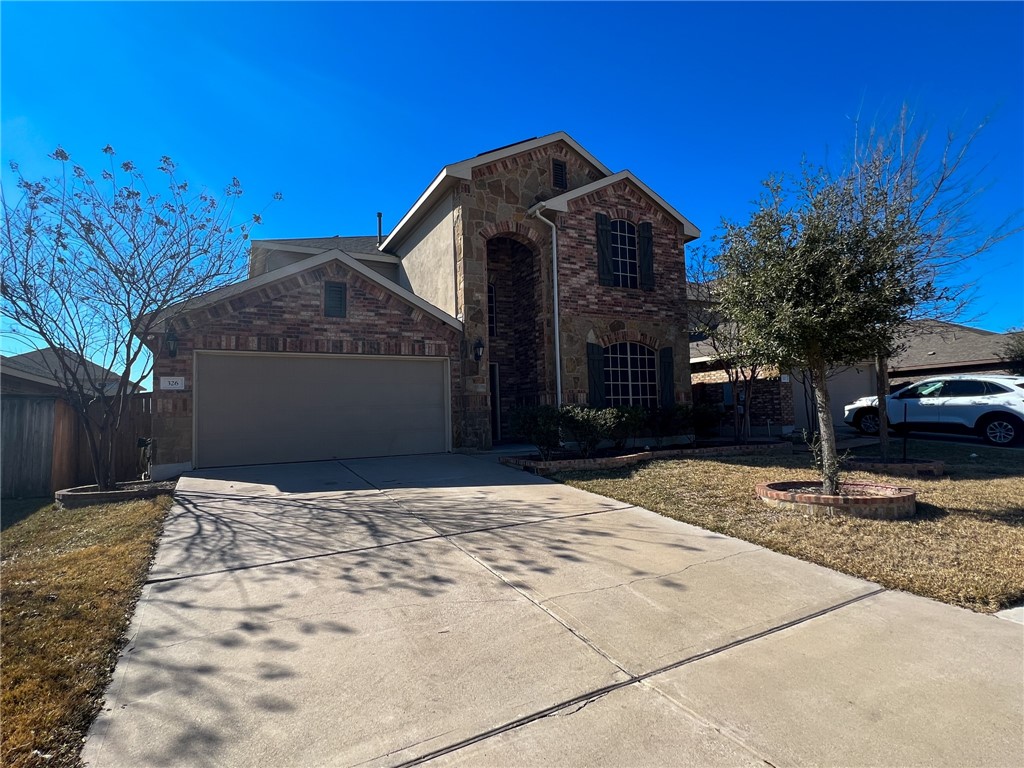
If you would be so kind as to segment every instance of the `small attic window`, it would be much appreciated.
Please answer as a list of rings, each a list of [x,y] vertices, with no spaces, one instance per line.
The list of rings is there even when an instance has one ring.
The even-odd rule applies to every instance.
[[[323,313],[325,317],[345,318],[347,313],[347,285],[344,283],[333,283],[329,282],[324,284],[324,294]]]
[[[568,189],[567,166],[565,161],[556,159],[552,159],[552,186],[557,189]]]

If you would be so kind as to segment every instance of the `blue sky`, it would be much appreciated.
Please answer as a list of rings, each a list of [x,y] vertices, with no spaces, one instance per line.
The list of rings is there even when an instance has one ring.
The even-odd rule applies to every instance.
[[[710,236],[723,218],[743,219],[769,172],[795,170],[802,157],[838,165],[851,138],[851,117],[892,119],[904,101],[937,131],[971,129],[988,113],[995,117],[972,151],[989,185],[976,221],[990,228],[1024,204],[1024,3],[650,3],[413,3],[4,3],[0,8],[2,161],[18,160],[28,176],[49,171],[46,155],[59,143],[79,162],[97,169],[105,143],[149,170],[164,153],[179,161],[183,178],[219,189],[234,175],[243,180],[248,208],[259,211],[280,190],[285,200],[271,205],[256,238],[374,234],[376,210],[384,211],[385,230],[397,222],[443,165],[519,140],[564,129],[613,170],[630,169]],[[964,278],[978,283],[971,323],[993,331],[1024,325],[1024,237],[1017,235],[965,269]]]

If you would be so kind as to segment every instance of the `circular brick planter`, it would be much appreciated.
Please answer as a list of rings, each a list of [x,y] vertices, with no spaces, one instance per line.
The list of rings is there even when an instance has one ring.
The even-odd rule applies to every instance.
[[[71,509],[94,505],[149,498],[173,493],[175,482],[145,483],[119,483],[122,487],[107,491],[99,491],[96,485],[89,485],[60,490],[55,493],[55,501],[63,508]]]
[[[883,462],[874,458],[848,457],[848,469],[858,471],[876,471],[891,475],[908,476],[912,477],[926,475],[937,477],[943,476],[944,471],[944,462],[939,460],[915,459],[909,459],[905,462],[901,461],[893,462]]]
[[[807,514],[832,515],[837,513],[862,518],[895,520],[909,518],[915,514],[916,494],[912,489],[882,484],[862,483],[840,483],[840,489],[843,495],[827,495],[805,491],[810,486],[821,485],[813,481],[797,481],[760,484],[756,486],[756,494],[768,505],[793,510]]]

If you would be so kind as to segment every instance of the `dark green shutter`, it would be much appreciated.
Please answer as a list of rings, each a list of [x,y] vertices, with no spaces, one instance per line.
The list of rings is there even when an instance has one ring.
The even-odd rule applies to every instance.
[[[662,408],[670,408],[675,406],[674,385],[674,372],[673,351],[672,347],[664,347],[659,352],[659,364],[658,379],[659,401]]]
[[[606,406],[604,371],[604,351],[602,347],[596,344],[586,344],[589,391],[589,404],[593,407],[602,408]]]
[[[639,279],[641,289],[648,291],[653,290],[655,286],[654,275],[653,240],[652,225],[649,221],[638,225],[638,245]]]
[[[599,278],[599,284],[603,286],[614,286],[614,281],[613,267],[610,244],[610,221],[608,216],[601,213],[596,213],[596,232]]]

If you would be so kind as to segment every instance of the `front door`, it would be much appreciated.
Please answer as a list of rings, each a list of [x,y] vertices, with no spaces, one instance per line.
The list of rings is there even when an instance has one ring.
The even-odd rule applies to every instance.
[[[501,413],[500,400],[499,367],[498,363],[489,363],[490,392],[491,430],[492,443],[498,443],[501,439]]]

